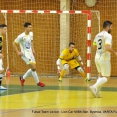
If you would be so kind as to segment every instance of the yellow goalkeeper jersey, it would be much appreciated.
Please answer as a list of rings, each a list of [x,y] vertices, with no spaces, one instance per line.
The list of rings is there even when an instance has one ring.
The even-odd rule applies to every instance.
[[[64,50],[63,50],[59,58],[62,60],[64,60],[68,61],[74,59],[79,56],[79,52],[75,49],[70,53],[68,48]]]

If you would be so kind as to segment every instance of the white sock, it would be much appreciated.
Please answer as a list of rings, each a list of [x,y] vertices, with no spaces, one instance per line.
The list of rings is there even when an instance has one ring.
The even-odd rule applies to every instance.
[[[36,71],[32,71],[32,75],[36,82],[37,83],[39,83],[38,75],[37,75]]]
[[[0,74],[0,77],[3,77],[3,74]]]
[[[105,77],[101,77],[103,78],[98,78],[97,81],[93,86],[93,87],[99,89],[97,88],[101,88],[101,86],[107,82],[107,78]]]
[[[101,94],[98,92],[100,92],[102,85],[100,85],[97,89],[97,94]],[[97,81],[100,80],[100,76],[97,80]]]
[[[82,73],[80,74],[84,73],[84,70],[80,67],[78,67],[77,69],[79,73]]]
[[[32,75],[32,70],[31,69],[27,70],[27,72],[23,75],[23,79],[25,79],[29,76]]]

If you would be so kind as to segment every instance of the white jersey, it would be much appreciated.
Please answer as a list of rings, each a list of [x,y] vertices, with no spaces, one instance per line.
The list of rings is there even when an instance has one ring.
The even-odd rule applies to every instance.
[[[34,57],[33,54],[31,46],[31,42],[33,39],[33,32],[29,32],[29,35],[26,35],[24,31],[23,33],[18,36],[15,40],[15,42],[19,44],[21,49],[21,51],[25,57],[30,58],[30,57]]]
[[[98,33],[95,38],[94,41],[95,45],[96,43],[97,49],[95,58],[97,59],[106,60],[110,60],[110,52],[106,51],[105,46],[106,44],[112,46],[112,38],[111,34],[107,33],[109,32],[103,31],[99,33]]]

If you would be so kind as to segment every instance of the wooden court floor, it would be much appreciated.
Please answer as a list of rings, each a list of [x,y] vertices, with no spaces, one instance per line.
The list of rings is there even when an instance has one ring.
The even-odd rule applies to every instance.
[[[96,80],[93,80],[88,83],[87,83],[82,79],[84,78],[64,78],[62,83],[59,83],[57,78],[41,78],[39,79],[47,85],[43,88],[36,86],[35,82],[33,78],[27,78],[24,87],[21,87],[18,77],[11,77],[9,81],[9,83],[7,79],[7,83],[4,78],[3,81],[3,86],[9,88],[5,91],[0,91],[0,117],[37,117],[41,116],[42,117],[75,117],[117,117],[117,78],[111,78],[104,86],[101,91],[103,98],[93,98],[93,97],[88,87],[93,84],[94,84]]]

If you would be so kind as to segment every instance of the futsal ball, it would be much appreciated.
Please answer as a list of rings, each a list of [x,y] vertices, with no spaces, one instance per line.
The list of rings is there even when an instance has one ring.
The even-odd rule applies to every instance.
[[[91,7],[95,6],[95,5],[97,1],[98,0],[85,0],[85,4],[89,7]]]

